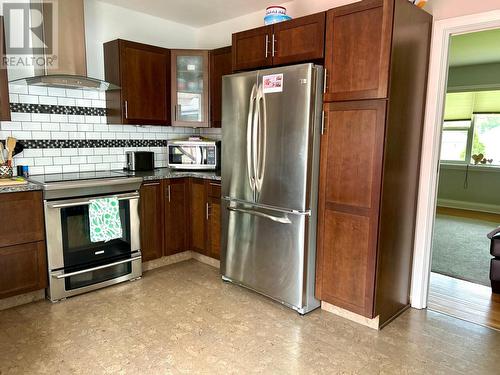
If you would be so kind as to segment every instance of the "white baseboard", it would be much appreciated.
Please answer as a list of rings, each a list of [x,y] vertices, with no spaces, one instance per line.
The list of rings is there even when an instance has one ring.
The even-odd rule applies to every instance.
[[[440,199],[438,198],[437,204],[439,208],[440,207],[452,208],[466,210],[482,212],[500,214],[500,205],[486,204],[474,202],[458,201],[459,200]]]

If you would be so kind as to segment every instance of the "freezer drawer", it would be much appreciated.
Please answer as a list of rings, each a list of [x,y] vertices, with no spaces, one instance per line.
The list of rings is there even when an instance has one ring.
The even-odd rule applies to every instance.
[[[241,285],[245,286],[283,303],[303,313],[303,309],[307,302],[305,283],[307,279],[307,267],[305,267],[306,251],[306,228],[309,218],[307,213],[288,213],[283,210],[279,210],[258,208],[250,204],[239,203],[232,201],[222,200],[222,220],[223,236],[222,241],[221,272],[224,278]]]

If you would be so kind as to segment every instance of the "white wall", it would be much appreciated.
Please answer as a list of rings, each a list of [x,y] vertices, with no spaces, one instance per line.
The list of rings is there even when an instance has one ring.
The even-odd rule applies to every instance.
[[[435,20],[437,20],[485,12],[500,9],[500,0],[429,0],[425,9],[429,12],[433,14]]]
[[[191,27],[120,7],[94,0],[85,0],[85,14],[88,76],[98,78],[104,78],[103,43],[119,38],[170,48],[197,48],[197,29]]]
[[[239,17],[198,29],[199,39],[198,45],[202,48],[214,48],[226,46],[231,44],[231,35],[232,33],[257,27],[265,25],[263,19],[266,11],[263,8],[262,10]],[[287,14],[294,18],[300,17],[358,1],[359,0],[294,0],[294,1],[279,4],[287,7]]]

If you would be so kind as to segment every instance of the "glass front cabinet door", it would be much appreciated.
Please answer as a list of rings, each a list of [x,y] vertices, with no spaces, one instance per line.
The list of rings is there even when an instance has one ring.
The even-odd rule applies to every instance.
[[[208,51],[196,50],[172,50],[171,56],[172,60],[172,126],[200,127],[209,127],[209,82],[208,78],[209,66],[209,58]]]

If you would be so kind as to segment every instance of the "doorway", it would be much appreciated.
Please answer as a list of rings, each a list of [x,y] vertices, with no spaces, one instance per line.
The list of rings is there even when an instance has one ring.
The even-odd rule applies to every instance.
[[[500,12],[491,12],[486,14],[463,17],[436,22],[432,44],[426,127],[424,134],[419,209],[417,222],[412,289],[412,306],[418,308],[429,308],[470,321],[500,329],[500,298],[491,292],[489,284],[489,265],[490,261],[488,233],[500,225],[500,190],[488,182],[493,180],[500,185],[500,129]],[[497,82],[489,76],[488,69],[493,69]],[[499,145],[492,145],[496,139]]]

